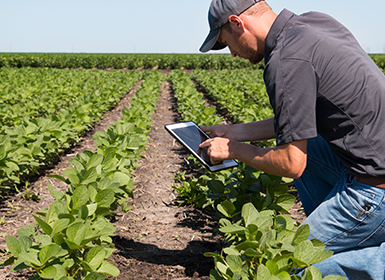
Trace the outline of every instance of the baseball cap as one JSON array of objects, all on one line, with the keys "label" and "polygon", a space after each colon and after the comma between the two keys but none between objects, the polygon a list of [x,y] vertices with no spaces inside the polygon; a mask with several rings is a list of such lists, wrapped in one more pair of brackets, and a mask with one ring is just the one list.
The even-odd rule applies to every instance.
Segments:
[{"label": "baseball cap", "polygon": [[227,23],[229,16],[234,15],[239,15],[253,5],[262,0],[212,0],[209,10],[208,14],[208,18],[210,29],[210,31],[200,49],[201,52],[207,52],[211,50],[219,50],[225,48],[226,46],[221,44],[217,41],[220,33],[221,27]]}]

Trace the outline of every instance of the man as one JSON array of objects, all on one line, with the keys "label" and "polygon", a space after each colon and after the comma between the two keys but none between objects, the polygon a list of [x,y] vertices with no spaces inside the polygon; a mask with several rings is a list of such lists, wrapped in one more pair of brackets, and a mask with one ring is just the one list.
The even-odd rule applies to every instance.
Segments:
[{"label": "man", "polygon": [[[298,16],[285,9],[277,16],[264,0],[213,0],[209,10],[210,32],[199,51],[205,52],[228,47],[232,55],[246,59],[255,64],[265,59],[264,79],[274,114],[273,118],[258,122],[225,126],[201,127],[214,138],[202,143],[200,147],[206,147],[213,163],[228,159],[237,159],[267,173],[293,178],[307,216],[305,223],[310,224],[311,238],[321,239],[326,245],[326,249],[336,252],[331,258],[316,265],[324,275],[341,275],[351,279],[385,279],[385,251],[382,244],[385,240],[385,148],[385,76],[363,50],[350,32],[336,20],[324,14],[312,12]],[[242,142],[263,140],[275,138],[277,146],[273,148],[260,148]]]}]

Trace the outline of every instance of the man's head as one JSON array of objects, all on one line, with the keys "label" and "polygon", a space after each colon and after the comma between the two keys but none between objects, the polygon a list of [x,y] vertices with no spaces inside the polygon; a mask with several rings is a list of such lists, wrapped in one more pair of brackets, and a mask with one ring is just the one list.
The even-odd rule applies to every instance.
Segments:
[{"label": "man's head", "polygon": [[232,15],[239,15],[252,6],[256,3],[260,2],[262,0],[212,0],[209,10],[208,19],[210,27],[210,31],[206,39],[202,45],[200,49],[201,52],[207,52],[211,50],[219,50],[227,47],[218,42],[218,38],[222,27],[229,22],[229,17]]}]

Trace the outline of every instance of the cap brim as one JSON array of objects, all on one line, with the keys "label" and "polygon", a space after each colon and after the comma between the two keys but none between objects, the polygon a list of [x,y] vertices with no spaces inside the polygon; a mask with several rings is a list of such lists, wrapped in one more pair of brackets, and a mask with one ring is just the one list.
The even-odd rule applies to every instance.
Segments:
[{"label": "cap brim", "polygon": [[206,39],[199,50],[204,53],[209,51],[212,50],[219,50],[225,48],[226,46],[221,44],[218,42],[218,38],[220,33],[221,28],[216,28],[218,29],[211,30],[206,38]]}]

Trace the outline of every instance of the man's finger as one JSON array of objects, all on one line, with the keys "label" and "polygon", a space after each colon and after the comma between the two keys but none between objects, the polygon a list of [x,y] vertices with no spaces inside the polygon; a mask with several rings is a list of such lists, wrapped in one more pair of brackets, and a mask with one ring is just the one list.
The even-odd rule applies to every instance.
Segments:
[{"label": "man's finger", "polygon": [[208,139],[210,140],[207,140],[199,145],[199,148],[202,148],[210,146],[210,141],[211,143],[212,139]]}]

